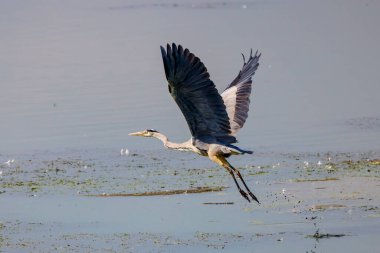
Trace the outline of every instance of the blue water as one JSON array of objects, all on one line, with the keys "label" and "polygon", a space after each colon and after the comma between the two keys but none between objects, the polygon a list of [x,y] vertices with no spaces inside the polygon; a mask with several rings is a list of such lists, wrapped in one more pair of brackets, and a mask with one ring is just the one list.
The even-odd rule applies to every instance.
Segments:
[{"label": "blue water", "polygon": [[283,150],[304,151],[343,150],[354,151],[380,149],[380,103],[378,98],[380,74],[376,67],[380,54],[380,34],[377,29],[379,2],[335,1],[326,2],[282,1],[222,2],[180,1],[177,5],[167,1],[44,1],[4,1],[0,3],[0,83],[0,153],[71,148],[87,149],[94,148],[120,148],[126,145],[130,148],[161,147],[157,144],[126,136],[129,132],[151,128],[158,129],[176,141],[187,140],[190,136],[185,120],[167,90],[158,46],[173,41],[187,47],[203,60],[219,90],[223,89],[237,74],[242,65],[241,52],[248,53],[251,47],[262,52],[261,65],[255,77],[250,115],[244,128],[239,135],[241,146],[257,150]]},{"label": "blue water", "polygon": [[[297,0],[275,1],[182,1],[66,0],[1,0],[0,8],[0,183],[28,182],[36,180],[35,170],[46,169],[52,161],[82,161],[90,166],[86,170],[62,163],[63,169],[73,170],[62,178],[100,181],[105,178],[102,187],[112,193],[128,189],[135,177],[140,179],[140,189],[161,190],[160,184],[175,189],[189,182],[169,174],[174,170],[190,168],[201,171],[192,178],[198,184],[213,181],[201,173],[203,169],[217,171],[216,184],[229,187],[221,193],[133,198],[109,198],[87,197],[77,193],[77,187],[66,188],[49,178],[44,189],[34,192],[28,187],[11,186],[0,189],[0,248],[15,253],[30,246],[36,252],[69,250],[79,252],[89,248],[93,252],[180,252],[213,252],[222,249],[226,252],[356,252],[364,249],[374,253],[379,232],[377,208],[373,213],[362,212],[361,205],[379,205],[378,188],[359,188],[355,194],[346,186],[348,196],[366,196],[352,201],[335,187],[331,192],[343,194],[311,200],[299,193],[318,193],[313,184],[305,184],[297,188],[303,211],[298,214],[284,198],[277,202],[282,190],[292,186],[291,180],[305,174],[302,160],[327,163],[328,152],[370,153],[374,159],[380,150],[380,73],[378,69],[380,54],[380,1],[307,1]],[[253,156],[231,157],[231,163],[245,169],[246,181],[263,202],[262,206],[247,204],[238,194],[229,175],[204,158],[181,153],[167,153],[159,141],[128,136],[130,132],[153,128],[167,134],[171,140],[181,142],[191,137],[183,116],[168,92],[159,47],[174,41],[188,48],[204,62],[217,88],[221,91],[235,78],[243,63],[240,53],[249,53],[250,48],[261,51],[260,66],[255,76],[249,118],[238,136],[240,147],[256,151]],[[313,204],[330,204],[338,201],[348,205],[345,209],[314,213],[307,209]],[[322,233],[345,233],[346,237],[317,240],[309,238],[319,227]],[[157,184],[143,185],[139,173],[142,165],[151,181]],[[268,174],[253,176],[247,172],[257,172],[260,165],[267,169]],[[202,203],[233,201],[233,205],[214,206]],[[119,155],[120,148],[126,148],[138,157]],[[154,173],[164,173],[158,184]],[[208,233],[210,237],[203,239],[197,236]],[[280,169],[271,171],[276,164],[280,164]],[[372,192],[371,199],[367,199],[367,190]],[[315,215],[316,221],[305,220]],[[124,234],[132,237],[125,242]],[[14,158],[15,163],[4,164]],[[375,178],[370,185],[378,185]]]}]

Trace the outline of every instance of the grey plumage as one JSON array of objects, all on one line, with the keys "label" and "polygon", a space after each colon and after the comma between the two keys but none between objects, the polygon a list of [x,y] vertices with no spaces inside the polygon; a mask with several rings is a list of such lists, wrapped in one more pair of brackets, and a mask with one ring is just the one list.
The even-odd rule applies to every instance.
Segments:
[{"label": "grey plumage", "polygon": [[252,55],[252,49],[250,55],[248,62],[245,62],[245,58],[242,53],[244,62],[243,67],[236,78],[226,88],[221,95],[224,101],[229,118],[230,124],[231,134],[235,135],[238,130],[242,128],[248,116],[249,107],[250,101],[250,96],[252,88],[252,77],[257,69],[259,65],[258,61],[261,55],[257,51],[253,57]]},{"label": "grey plumage", "polygon": [[253,57],[251,49],[250,58],[245,63],[245,58],[243,54],[244,63],[242,68],[236,78],[227,87],[220,96],[214,84],[210,79],[206,68],[202,62],[187,49],[183,50],[181,45],[177,46],[173,43],[171,47],[168,43],[166,51],[161,45],[161,50],[166,77],[168,81],[169,91],[184,115],[193,137],[209,142],[215,141],[232,144],[236,142],[235,136],[237,131],[242,128],[248,116],[249,107],[250,101],[249,97],[251,93],[252,85],[252,78],[259,65],[258,61],[261,55],[257,51]]},{"label": "grey plumage", "polygon": [[187,49],[183,50],[181,45],[177,46],[173,43],[171,48],[168,43],[166,52],[162,46],[161,49],[165,72],[169,87],[169,92],[181,110],[185,117],[191,133],[194,138],[208,142],[222,142],[231,143],[236,142],[236,138],[230,135],[231,133],[229,118],[222,98],[219,94],[214,84],[209,78],[209,74],[203,63]]},{"label": "grey plumage", "polygon": [[[167,44],[166,50],[161,45],[161,51],[166,79],[167,79],[169,92],[179,107],[185,118],[189,127],[192,137],[190,140],[182,143],[176,143],[170,142],[166,136],[155,130],[147,130],[129,134],[135,136],[154,137],[162,141],[165,147],[178,150],[191,151],[203,156],[207,156],[213,161],[226,169],[231,175],[241,195],[250,202],[248,195],[254,200],[258,202],[258,200],[248,187],[238,169],[235,168],[225,159],[231,155],[238,155],[253,152],[240,149],[232,144],[237,142],[235,135],[238,130],[242,128],[248,116],[249,106],[250,101],[249,97],[252,89],[252,78],[259,65],[258,61],[261,55],[257,53],[252,57],[252,49],[249,59],[245,63],[245,58],[243,54],[244,65],[238,75],[227,87],[220,96],[214,84],[210,79],[209,73],[200,59],[193,54],[187,49],[173,43],[172,45]],[[239,177],[248,192],[243,191],[237,181],[235,175]]]}]

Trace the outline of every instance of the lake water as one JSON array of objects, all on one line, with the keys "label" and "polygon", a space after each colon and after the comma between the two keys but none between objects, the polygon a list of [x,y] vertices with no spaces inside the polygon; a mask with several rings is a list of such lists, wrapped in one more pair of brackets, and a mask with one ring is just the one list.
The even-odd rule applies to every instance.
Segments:
[{"label": "lake water", "polygon": [[261,65],[255,76],[250,115],[244,128],[239,135],[241,146],[257,150],[363,150],[380,149],[379,79],[378,61],[380,57],[379,6],[378,1],[330,1],[326,2],[298,1],[180,1],[176,4],[166,1],[27,1],[18,0],[0,2],[0,92],[0,153],[71,148],[125,147],[132,149],[158,148],[162,144],[126,136],[128,132],[152,128],[157,129],[177,141],[187,140],[190,136],[185,120],[167,91],[159,46],[175,42],[187,47],[203,60],[219,90],[223,89],[237,74],[242,65],[241,53],[249,53],[250,48],[262,52]]},{"label": "lake water", "polygon": [[[82,252],[86,247],[93,252],[214,252],[220,250],[228,252],[374,252],[380,247],[375,237],[380,233],[380,199],[378,158],[380,151],[380,75],[378,60],[380,56],[380,1],[312,1],[290,0],[227,1],[73,0],[1,0],[0,6],[0,252]],[[221,91],[235,78],[243,63],[241,53],[248,54],[250,49],[261,51],[260,66],[255,76],[249,118],[238,136],[240,147],[256,151],[254,156],[231,157],[232,163],[239,167],[263,204],[259,206],[246,203],[237,192],[229,175],[209,161],[191,154],[166,151],[159,141],[128,136],[130,132],[153,128],[167,134],[171,140],[181,142],[191,137],[183,116],[168,92],[159,47],[172,42],[185,46],[204,62],[217,88]],[[86,196],[92,194],[186,189],[205,186],[228,186],[223,192],[156,197],[124,198],[105,198]],[[120,156],[120,148],[128,148],[131,156]]]}]

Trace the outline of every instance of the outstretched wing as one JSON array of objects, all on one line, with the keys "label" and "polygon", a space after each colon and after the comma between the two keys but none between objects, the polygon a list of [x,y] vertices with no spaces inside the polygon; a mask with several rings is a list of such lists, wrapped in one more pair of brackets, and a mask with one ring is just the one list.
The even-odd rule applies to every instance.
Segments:
[{"label": "outstretched wing", "polygon": [[252,86],[252,78],[259,65],[258,61],[261,55],[257,51],[253,57],[252,54],[252,49],[248,61],[249,62],[245,62],[245,58],[243,54],[244,63],[242,68],[238,75],[232,82],[224,91],[221,95],[224,101],[229,118],[230,122],[231,132],[232,136],[236,134],[238,130],[242,128],[248,116],[250,100],[249,95],[250,97]]},{"label": "outstretched wing", "polygon": [[235,136],[231,136],[230,124],[225,105],[214,84],[209,78],[209,74],[206,68],[199,58],[190,53],[188,49],[183,49],[181,45],[177,46],[173,43],[171,47],[168,43],[166,51],[161,45],[161,50],[166,77],[170,94],[174,99],[184,115],[193,137],[205,141],[221,141],[231,143],[236,142]]}]

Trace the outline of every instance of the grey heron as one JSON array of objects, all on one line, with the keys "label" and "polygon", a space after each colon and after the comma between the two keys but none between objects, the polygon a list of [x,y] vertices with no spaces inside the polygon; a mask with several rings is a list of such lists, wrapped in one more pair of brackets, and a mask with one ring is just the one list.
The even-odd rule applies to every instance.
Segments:
[{"label": "grey heron", "polygon": [[[226,88],[220,95],[214,84],[210,79],[209,73],[201,60],[188,50],[179,45],[173,44],[171,45],[167,44],[166,50],[161,45],[161,51],[166,78],[168,82],[168,88],[169,92],[181,110],[186,120],[192,136],[188,141],[181,143],[173,143],[163,134],[155,130],[150,129],[128,134],[132,136],[154,137],[162,141],[166,148],[178,150],[191,151],[203,156],[207,156],[214,162],[226,169],[232,177],[241,195],[250,202],[249,196],[254,200],[259,203],[258,199],[250,190],[238,169],[233,166],[225,159],[232,155],[252,154],[252,151],[244,150],[232,144],[237,142],[236,134],[243,126],[248,116],[251,90],[252,88],[252,78],[259,65],[258,61],[261,55],[256,51],[255,55],[252,55],[252,49],[247,62],[243,54],[243,66],[236,77]],[[236,174],[245,187],[246,191],[242,190],[235,176]]]}]

